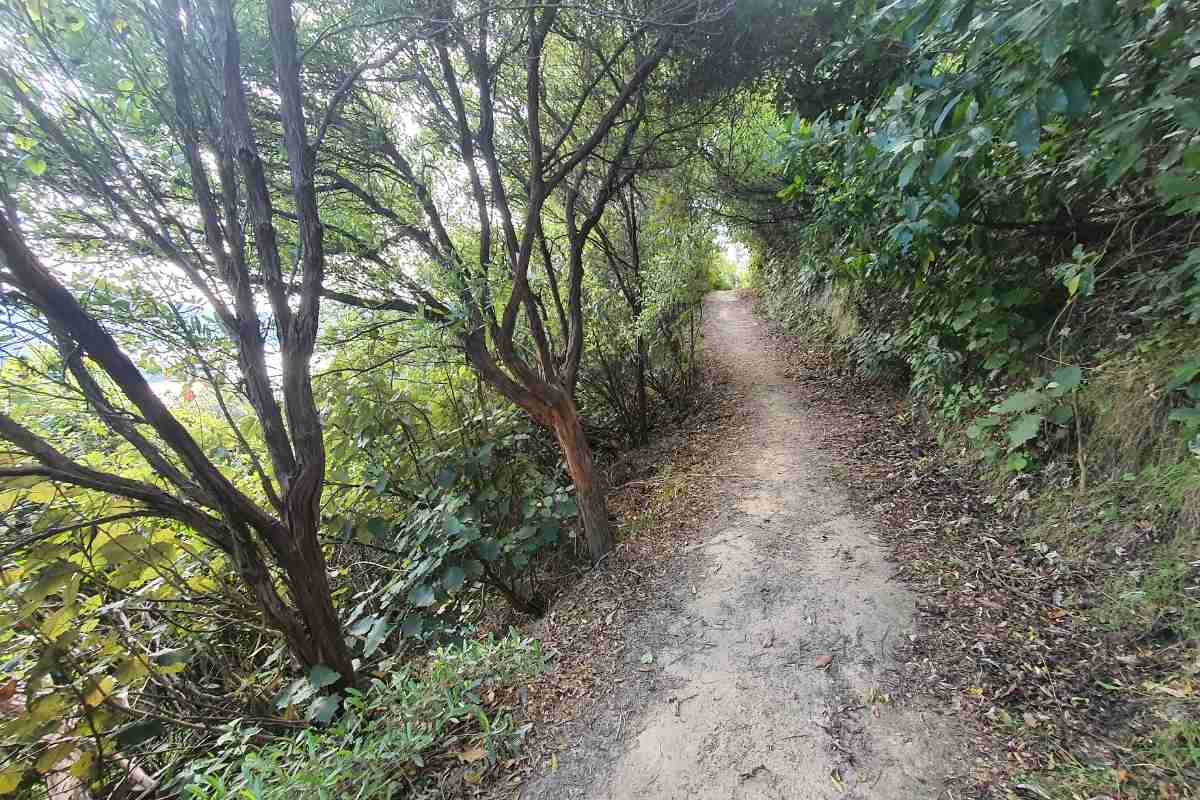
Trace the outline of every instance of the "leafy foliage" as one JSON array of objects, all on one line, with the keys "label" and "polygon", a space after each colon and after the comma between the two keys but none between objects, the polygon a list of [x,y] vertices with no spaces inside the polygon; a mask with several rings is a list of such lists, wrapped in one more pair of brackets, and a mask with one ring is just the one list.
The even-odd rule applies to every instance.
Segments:
[{"label": "leafy foliage", "polygon": [[[1043,358],[1068,363],[1106,337],[1197,322],[1198,258],[1187,233],[1199,208],[1191,191],[1200,152],[1192,77],[1199,7],[1189,2],[1129,6],[1112,3],[942,4],[901,0],[863,20],[826,62],[830,69],[880,40],[902,43],[908,53],[894,83],[876,97],[830,109],[815,119],[797,118],[780,139],[775,158],[787,177],[779,196],[803,211],[807,224],[783,231],[755,227],[759,280],[780,310],[831,299],[836,305],[832,332],[865,373],[905,377],[913,392],[951,420],[993,408],[971,430],[981,443],[994,428],[1004,435],[989,456],[1008,451],[1008,466],[1022,469],[1034,442],[1051,449],[1071,439],[1073,407],[1042,390],[1062,378],[1043,368]],[[1192,413],[1183,407],[1172,418],[1187,423]],[[802,294],[802,303],[783,300],[789,292]]]},{"label": "leafy foliage", "polygon": [[500,760],[516,753],[528,729],[516,725],[508,712],[495,710],[497,694],[517,680],[528,680],[545,668],[546,658],[536,643],[511,633],[506,638],[470,640],[436,649],[421,672],[398,669],[385,678],[374,678],[364,690],[349,690],[343,702],[344,710],[335,723],[319,730],[306,730],[259,747],[262,728],[236,720],[224,725],[217,743],[219,754],[190,763],[175,781],[183,797],[193,800],[222,800],[251,796],[264,800],[292,798],[296,796],[374,798],[439,796],[433,788],[434,777],[449,763],[466,765],[465,781],[478,783],[483,774]]}]

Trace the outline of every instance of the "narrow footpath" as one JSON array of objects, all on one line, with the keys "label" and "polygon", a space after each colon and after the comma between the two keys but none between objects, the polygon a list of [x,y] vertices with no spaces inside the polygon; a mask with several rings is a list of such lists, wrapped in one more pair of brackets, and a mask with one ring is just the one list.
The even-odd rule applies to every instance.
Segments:
[{"label": "narrow footpath", "polygon": [[732,440],[721,478],[722,510],[696,544],[681,549],[673,601],[650,606],[639,618],[616,696],[582,731],[555,763],[522,790],[521,798],[621,800],[644,798],[817,800],[839,798],[902,800],[948,796],[944,778],[960,770],[967,755],[952,713],[907,697],[893,653],[894,644],[913,630],[914,598],[894,576],[880,543],[835,479],[819,446],[820,422],[807,410],[767,344],[767,327],[754,316],[751,300],[732,291],[710,294],[705,311],[705,356],[743,396],[747,437]]}]

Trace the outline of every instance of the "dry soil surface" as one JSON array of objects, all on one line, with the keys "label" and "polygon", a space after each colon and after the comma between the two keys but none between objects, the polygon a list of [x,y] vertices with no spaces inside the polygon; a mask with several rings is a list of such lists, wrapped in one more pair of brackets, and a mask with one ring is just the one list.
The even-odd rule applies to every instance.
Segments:
[{"label": "dry soil surface", "polygon": [[767,329],[754,315],[751,300],[729,291],[710,295],[706,304],[705,351],[742,393],[749,434],[732,447],[720,485],[725,507],[702,539],[679,554],[676,590],[644,610],[628,634],[627,675],[607,703],[576,729],[571,748],[521,792],[522,798],[633,800],[640,798],[720,799],[933,798],[943,795],[943,777],[960,768],[964,750],[954,716],[897,692],[893,645],[913,629],[914,598],[894,577],[878,539],[836,482],[818,445],[820,420],[807,410],[766,343]]}]

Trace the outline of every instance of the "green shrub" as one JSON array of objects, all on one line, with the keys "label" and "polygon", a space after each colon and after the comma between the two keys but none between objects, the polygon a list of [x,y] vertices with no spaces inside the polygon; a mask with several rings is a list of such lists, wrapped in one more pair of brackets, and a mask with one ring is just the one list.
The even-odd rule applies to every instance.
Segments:
[{"label": "green shrub", "polygon": [[465,765],[464,781],[476,782],[499,760],[517,753],[528,728],[516,724],[508,713],[489,710],[489,696],[497,689],[540,673],[547,659],[538,642],[510,633],[506,638],[470,640],[435,650],[420,674],[401,669],[384,679],[376,678],[364,690],[347,692],[342,713],[325,728],[310,728],[260,745],[268,735],[260,728],[236,722],[225,725],[214,755],[194,761],[174,782],[185,800],[298,800],[304,798],[375,800],[397,797],[436,796],[432,778],[452,762]]}]

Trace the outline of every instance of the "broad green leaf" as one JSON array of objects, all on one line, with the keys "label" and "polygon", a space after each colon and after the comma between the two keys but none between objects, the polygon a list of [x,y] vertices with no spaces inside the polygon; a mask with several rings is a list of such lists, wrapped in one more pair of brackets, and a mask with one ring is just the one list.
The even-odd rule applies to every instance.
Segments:
[{"label": "broad green leaf", "polygon": [[985,361],[983,365],[984,369],[992,370],[1002,368],[1011,360],[1011,356],[1008,352],[1002,351],[998,351],[991,354]]},{"label": "broad green leaf", "polygon": [[1024,414],[1016,419],[1008,428],[1007,433],[1010,451],[1018,448],[1038,436],[1044,417],[1040,414]]},{"label": "broad green leaf", "polygon": [[1168,393],[1176,390],[1189,384],[1200,375],[1200,358],[1191,360],[1175,370],[1170,380],[1164,387],[1163,391]]},{"label": "broad green leaf", "polygon": [[316,691],[307,678],[302,677],[294,680],[290,683],[276,696],[274,701],[276,708],[283,709],[295,704],[302,702],[313,695]]},{"label": "broad green leaf", "polygon": [[35,765],[37,771],[44,774],[52,771],[62,762],[66,760],[76,749],[77,745],[73,742],[68,741],[54,744],[41,754]]},{"label": "broad green leaf", "polygon": [[320,689],[335,683],[341,678],[340,674],[324,664],[319,664],[312,667],[307,676],[309,684],[315,689]]},{"label": "broad green leaf", "polygon": [[1049,416],[1049,420],[1057,425],[1064,426],[1070,423],[1074,416],[1074,410],[1073,406],[1067,403],[1063,403],[1054,407]]},{"label": "broad green leaf", "polygon": [[310,705],[306,718],[320,725],[326,725],[330,722],[340,706],[342,699],[339,693],[318,698]]},{"label": "broad green leaf", "polygon": [[420,608],[431,606],[435,600],[435,593],[433,587],[427,584],[419,584],[411,589],[408,595],[408,600],[411,605]]},{"label": "broad green leaf", "polygon": [[163,723],[157,720],[143,720],[131,724],[117,732],[116,739],[124,751],[146,742],[163,737],[167,733]]},{"label": "broad green leaf", "polygon": [[565,518],[573,517],[577,515],[578,511],[576,500],[572,495],[563,495],[558,501],[556,510],[559,515]]},{"label": "broad green leaf", "polygon": [[145,658],[139,655],[133,655],[119,662],[114,672],[114,677],[120,685],[127,686],[143,679],[149,674],[150,667]]},{"label": "broad green leaf", "polygon": [[22,764],[18,763],[9,765],[0,770],[0,795],[14,794],[21,784],[23,778],[29,767]]},{"label": "broad green leaf", "polygon": [[139,534],[131,533],[121,535],[107,542],[100,547],[98,555],[111,566],[115,566],[124,562],[137,555],[150,545],[149,539]]},{"label": "broad green leaf", "polygon": [[1042,33],[1041,57],[1047,66],[1053,66],[1067,49],[1067,40],[1062,26],[1051,26],[1050,30]]},{"label": "broad green leaf", "polygon": [[992,413],[1006,414],[1026,412],[1038,407],[1044,401],[1045,397],[1041,392],[1034,390],[1026,390],[1012,395],[990,409]]},{"label": "broad green leaf", "polygon": [[1014,120],[1013,129],[1013,134],[1019,152],[1024,156],[1030,156],[1037,150],[1040,140],[1040,129],[1036,110],[1025,109],[1018,112]]},{"label": "broad green leaf", "polygon": [[369,615],[361,617],[347,631],[350,635],[357,636],[365,636],[380,618],[375,615]]},{"label": "broad green leaf", "polygon": [[410,614],[403,622],[401,626],[401,635],[410,638],[420,636],[424,625],[424,617],[419,614]]},{"label": "broad green leaf", "polygon": [[1089,91],[1095,88],[1100,82],[1106,69],[1104,61],[1100,56],[1093,51],[1076,47],[1071,52],[1070,59],[1083,86]]},{"label": "broad green leaf", "polygon": [[950,170],[957,154],[957,144],[951,143],[947,148],[935,161],[930,173],[929,179],[931,184],[935,185],[939,184]]},{"label": "broad green leaf", "polygon": [[1060,84],[1067,98],[1067,114],[1084,114],[1090,109],[1090,95],[1079,75],[1070,75]]},{"label": "broad green leaf", "polygon": [[1157,185],[1160,195],[1168,202],[1194,197],[1195,195],[1200,194],[1200,180],[1191,170],[1177,169],[1162,174],[1157,181]]},{"label": "broad green leaf", "polygon": [[500,544],[493,539],[488,538],[480,540],[477,544],[478,554],[484,561],[493,561],[499,558],[501,553]]},{"label": "broad green leaf", "polygon": [[1200,408],[1194,407],[1189,408],[1182,408],[1171,411],[1168,417],[1170,421],[1183,423],[1188,425],[1200,423]]},{"label": "broad green leaf", "polygon": [[452,592],[456,591],[462,587],[465,581],[466,577],[465,571],[459,566],[452,566],[447,570],[443,579],[443,583],[448,591]]},{"label": "broad green leaf", "polygon": [[920,165],[923,157],[919,154],[912,154],[906,161],[900,173],[898,182],[899,188],[904,189],[910,182],[916,170]]},{"label": "broad green leaf", "polygon": [[85,685],[85,691],[83,699],[84,704],[89,707],[95,707],[101,705],[113,692],[115,688],[115,680],[110,676],[106,675],[98,678],[89,679]]},{"label": "broad green leaf", "polygon": [[190,659],[191,655],[189,651],[183,648],[159,654],[153,658],[158,672],[165,674],[175,674],[183,671]]},{"label": "broad green leaf", "polygon": [[1065,366],[1054,371],[1051,376],[1051,381],[1046,388],[1046,392],[1052,397],[1061,397],[1074,391],[1080,386],[1082,378],[1082,369],[1077,366]]},{"label": "broad green leaf", "polygon": [[373,655],[382,643],[396,626],[389,624],[387,617],[379,617],[372,626],[365,640],[363,655],[365,659]]}]

